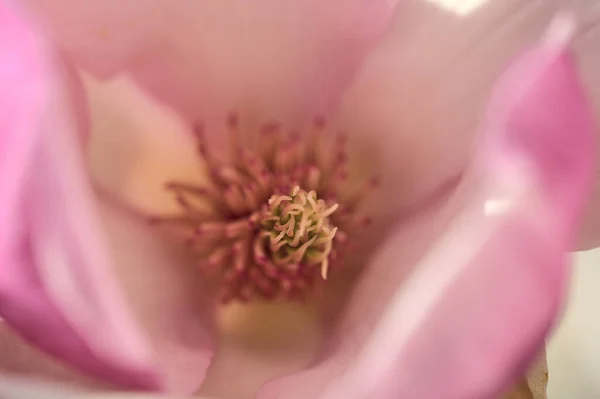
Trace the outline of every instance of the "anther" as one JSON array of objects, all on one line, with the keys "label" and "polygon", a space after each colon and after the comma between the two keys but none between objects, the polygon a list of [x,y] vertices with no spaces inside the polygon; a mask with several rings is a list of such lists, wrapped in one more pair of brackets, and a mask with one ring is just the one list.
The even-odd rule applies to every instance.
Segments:
[{"label": "anther", "polygon": [[196,123],[193,128],[199,154],[203,159],[209,179],[203,186],[179,182],[170,182],[165,186],[173,195],[180,208],[180,214],[153,217],[148,219],[151,224],[171,224],[172,230],[182,230],[184,242],[199,259],[202,271],[219,277],[222,287],[221,297],[224,303],[234,300],[245,302],[258,297],[300,300],[323,289],[325,280],[342,265],[344,255],[355,242],[352,235],[371,222],[367,216],[356,210],[357,206],[379,183],[375,178],[366,182],[348,198],[341,190],[348,179],[348,154],[346,150],[347,135],[339,132],[331,141],[326,131],[328,127],[324,116],[317,116],[306,132],[292,131],[286,139],[281,126],[277,121],[261,126],[257,149],[245,146],[241,137],[243,126],[237,113],[229,112],[224,123],[231,151],[231,160],[212,158],[205,125]]}]

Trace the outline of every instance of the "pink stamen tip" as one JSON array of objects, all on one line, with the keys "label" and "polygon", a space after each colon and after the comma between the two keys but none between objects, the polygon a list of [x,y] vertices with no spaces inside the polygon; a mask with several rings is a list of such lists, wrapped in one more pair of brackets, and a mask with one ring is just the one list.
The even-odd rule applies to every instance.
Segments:
[{"label": "pink stamen tip", "polygon": [[370,180],[369,184],[371,188],[376,189],[374,188],[379,188],[381,184],[381,181],[379,177],[372,177]]},{"label": "pink stamen tip", "polygon": [[277,122],[271,122],[263,126],[262,131],[262,133],[267,134],[273,133],[280,129],[280,124]]},{"label": "pink stamen tip", "polygon": [[223,276],[223,281],[229,284],[233,283],[234,282],[238,279],[238,275],[234,273],[229,272]]},{"label": "pink stamen tip", "polygon": [[259,255],[256,260],[261,264],[266,264],[268,260],[268,258],[267,257],[263,255]]},{"label": "pink stamen tip", "polygon": [[[195,152],[203,157],[209,180],[205,186],[170,180],[164,184],[181,207],[182,215],[146,218],[150,224],[167,223],[190,229],[181,242],[202,254],[200,271],[219,278],[222,285],[221,299],[225,304],[232,301],[245,302],[259,298],[266,299],[270,298],[304,300],[308,294],[317,294],[324,288],[323,270],[339,267],[352,237],[345,228],[357,230],[372,223],[371,219],[356,211],[365,190],[379,185],[379,179],[374,177],[362,182],[361,193],[346,197],[338,194],[339,189],[348,178],[347,166],[349,157],[345,147],[349,136],[340,130],[329,141],[318,137],[328,122],[324,115],[316,115],[306,135],[301,131],[285,128],[276,120],[262,125],[257,133],[262,135],[255,148],[244,147],[238,136],[241,122],[237,113],[233,111],[226,114],[224,122],[230,141],[228,148],[233,160],[228,164],[210,154],[210,142],[205,139],[205,125],[200,121],[192,126],[197,142]],[[329,159],[322,159],[322,150],[329,150]],[[196,204],[195,199],[200,199],[203,203]],[[200,208],[206,202],[208,209]]]},{"label": "pink stamen tip", "polygon": [[238,115],[234,112],[230,112],[227,117],[227,123],[229,127],[233,128],[237,127],[238,123]]},{"label": "pink stamen tip", "polygon": [[314,125],[315,127],[320,129],[324,127],[326,123],[326,120],[324,116],[322,115],[318,115],[314,120]]}]

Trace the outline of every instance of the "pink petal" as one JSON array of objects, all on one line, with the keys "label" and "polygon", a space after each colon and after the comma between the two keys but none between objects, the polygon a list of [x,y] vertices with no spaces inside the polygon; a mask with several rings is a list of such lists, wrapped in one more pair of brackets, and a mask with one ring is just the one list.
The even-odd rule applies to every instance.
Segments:
[{"label": "pink petal", "polygon": [[107,82],[84,75],[86,93],[90,103],[92,132],[89,149],[91,168],[94,180],[119,197],[122,201],[148,213],[161,214],[180,211],[171,193],[165,189],[165,182],[175,180],[201,183],[204,176],[201,161],[196,150],[196,144],[190,131],[191,127],[174,112],[146,94],[140,86],[124,76]]},{"label": "pink petal", "polygon": [[518,58],[496,85],[490,102],[480,150],[461,193],[444,208],[421,215],[397,229],[377,255],[357,289],[340,330],[339,340],[321,364],[306,372],[267,384],[259,397],[263,399],[286,398],[387,398],[428,399],[495,398],[523,371],[543,345],[543,340],[556,317],[562,301],[568,277],[568,252],[575,239],[577,224],[592,177],[593,130],[590,110],[579,82],[573,61],[566,47],[572,20],[559,17],[541,45]]},{"label": "pink petal", "polygon": [[[266,380],[286,375],[305,368],[313,362],[323,335],[322,326],[313,307],[307,304],[285,303],[254,303],[250,304],[235,304],[219,309],[219,330],[220,344],[200,392],[208,397],[222,399],[246,399],[255,398],[258,390]],[[232,376],[236,376],[233,384]]]},{"label": "pink petal", "polygon": [[25,341],[4,322],[0,322],[0,371],[3,373],[10,373],[14,375],[26,375],[37,378],[42,378],[48,380],[61,381],[66,383],[97,388],[108,387],[107,383],[92,378],[82,373],[48,354],[41,351]]},{"label": "pink petal", "polygon": [[196,271],[194,259],[187,255],[188,251],[182,250],[182,245],[148,224],[147,220],[132,212],[112,197],[101,195],[100,213],[113,257],[115,261],[115,273],[128,296],[133,310],[152,342],[156,357],[164,374],[163,388],[171,393],[190,394],[197,391],[203,380],[213,354],[213,329],[212,325],[214,304],[211,300],[211,289],[200,280],[201,275]]},{"label": "pink petal", "polygon": [[72,0],[26,0],[25,2],[40,19],[72,59],[97,74],[105,76],[126,69],[132,70],[139,79],[190,117],[223,117],[226,110],[238,109],[261,118],[305,119],[326,110],[348,82],[365,55],[385,28],[397,0],[345,0],[330,2],[315,0],[262,0],[250,3],[243,0],[225,0],[183,1],[158,0],[151,3],[142,0],[83,3]]},{"label": "pink petal", "polygon": [[[85,392],[56,384],[41,383],[37,381],[20,378],[14,378],[5,375],[0,377],[0,396],[4,399],[185,399],[179,395],[178,397],[170,396],[120,392],[99,392],[95,393]],[[193,396],[194,399],[202,399],[202,397],[197,396]]]},{"label": "pink petal", "polygon": [[[428,0],[403,2],[398,8],[390,33],[367,61],[346,99],[342,118],[361,148],[372,148],[373,157],[372,162],[383,171],[382,184],[387,194],[378,208],[395,210],[400,206],[411,205],[449,179],[455,178],[466,166],[473,144],[474,134],[489,91],[495,80],[513,54],[521,49],[522,45],[539,37],[556,11],[566,6],[575,9],[581,17],[581,25],[574,42],[585,80],[588,84],[596,104],[600,104],[598,44],[600,39],[598,25],[600,10],[596,2],[562,0],[550,1],[507,0],[458,1]],[[450,11],[470,4],[476,5],[469,14],[460,14]],[[587,217],[585,223],[596,229],[600,226],[600,219]],[[597,198],[593,203],[600,204],[600,187]]]},{"label": "pink petal", "polygon": [[6,6],[0,6],[0,55],[3,61],[0,72],[1,104],[0,124],[3,128],[0,138],[0,217],[2,221],[0,235],[0,315],[30,341],[88,371],[130,387],[155,388],[158,384],[156,370],[144,339],[130,316],[107,266],[109,262],[100,234],[76,139],[75,123],[69,115],[66,89],[58,79],[60,71],[50,59],[48,49],[32,29]]}]

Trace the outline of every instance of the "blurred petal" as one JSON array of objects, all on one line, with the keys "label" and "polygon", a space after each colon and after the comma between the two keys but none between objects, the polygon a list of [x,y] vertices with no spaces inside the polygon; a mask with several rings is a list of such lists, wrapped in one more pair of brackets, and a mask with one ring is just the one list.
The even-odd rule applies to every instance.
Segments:
[{"label": "blurred petal", "polygon": [[[192,397],[174,396],[156,395],[136,393],[123,393],[115,392],[97,393],[85,392],[54,384],[41,383],[36,381],[19,378],[12,378],[8,375],[0,376],[0,397],[3,399],[187,399]],[[194,398],[202,399],[203,397],[194,396]]]},{"label": "blurred petal", "polygon": [[0,322],[0,372],[14,374],[25,375],[29,377],[42,378],[47,380],[60,381],[71,384],[97,388],[104,387],[109,387],[108,383],[97,380],[71,367],[67,364],[38,349],[24,340],[4,322]]},{"label": "blurred petal", "polygon": [[[298,371],[312,364],[318,351],[322,335],[322,326],[318,319],[315,307],[308,304],[286,303],[270,303],[234,304],[219,309],[219,347],[200,391],[204,395],[221,399],[254,399],[261,385],[266,381]],[[232,383],[232,376],[235,376],[235,383]]]},{"label": "blurred petal", "polygon": [[90,372],[130,387],[157,387],[156,370],[143,336],[131,318],[108,267],[109,263],[101,237],[77,142],[77,134],[69,110],[68,91],[59,80],[60,71],[51,60],[49,51],[34,30],[5,5],[0,5],[0,55],[3,61],[0,71],[1,103],[0,123],[2,130],[0,137],[0,250],[0,316],[34,344]]},{"label": "blurred petal", "polygon": [[227,110],[242,109],[252,114],[258,111],[264,118],[307,118],[326,110],[348,82],[365,55],[385,28],[397,0],[343,0],[332,2],[316,0],[262,0],[250,3],[243,0],[227,0],[181,1],[161,0],[150,3],[143,0],[84,3],[72,0],[25,0],[27,4],[71,58],[96,74],[105,76],[129,68],[147,85],[190,117],[217,115],[222,118]]},{"label": "blurred petal", "polygon": [[[432,399],[493,398],[505,390],[528,366],[540,349],[561,305],[568,277],[568,253],[577,232],[577,225],[591,180],[594,142],[591,114],[565,42],[571,32],[571,20],[558,18],[540,46],[523,54],[509,69],[495,86],[488,109],[480,151],[460,196],[448,203],[446,209],[423,215],[401,226],[383,247],[360,282],[340,329],[339,342],[320,365],[303,373],[267,384],[259,397],[263,399],[286,398],[381,398]],[[456,206],[461,210],[452,219]],[[436,236],[435,245],[426,245]]]},{"label": "blurred petal", "polygon": [[[539,37],[556,11],[568,6],[578,13],[581,21],[574,44],[586,86],[591,90],[596,108],[600,111],[600,60],[597,49],[600,38],[600,7],[593,1],[561,0],[487,0],[477,1],[445,0],[409,0],[399,4],[390,33],[367,61],[345,102],[342,118],[348,127],[347,131],[354,134],[361,149],[371,146],[372,161],[383,173],[381,186],[385,191],[379,209],[394,211],[400,206],[414,203],[446,181],[455,177],[466,167],[473,145],[474,133],[492,84],[515,52]],[[600,232],[600,218],[585,217],[586,224]],[[452,12],[468,4],[476,5],[467,13]],[[600,204],[600,186],[597,198],[593,203]]]},{"label": "blurred petal", "polygon": [[92,174],[95,180],[126,203],[149,213],[165,213],[179,211],[171,192],[165,191],[165,182],[175,180],[190,182],[202,182],[203,170],[189,126],[173,111],[146,94],[137,84],[127,77],[121,76],[106,83],[84,74],[84,82],[87,96],[90,102],[92,129],[89,151]]},{"label": "blurred petal", "polygon": [[210,299],[210,288],[200,281],[201,276],[195,268],[195,262],[188,252],[182,250],[182,243],[171,240],[160,231],[149,226],[147,220],[128,209],[108,195],[101,195],[100,214],[115,263],[114,272],[125,291],[135,314],[152,342],[155,354],[164,374],[163,388],[169,392],[187,394],[197,391],[203,380],[213,354],[212,325],[214,303]]},{"label": "blurred petal", "polygon": [[533,368],[528,372],[527,377],[527,383],[533,395],[534,399],[543,399],[547,398],[548,372],[547,359],[546,361],[545,349],[537,360]]}]

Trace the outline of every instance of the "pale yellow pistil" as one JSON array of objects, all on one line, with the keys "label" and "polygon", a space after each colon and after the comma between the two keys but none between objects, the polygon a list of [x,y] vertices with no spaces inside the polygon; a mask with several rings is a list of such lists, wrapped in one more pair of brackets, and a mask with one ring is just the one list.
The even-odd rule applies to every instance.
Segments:
[{"label": "pale yellow pistil", "polygon": [[322,278],[327,279],[329,264],[329,258],[337,228],[331,225],[329,218],[338,208],[338,204],[329,204],[318,198],[315,190],[307,192],[296,185],[289,195],[273,195],[268,202],[268,207],[263,215],[261,236],[268,240],[268,247],[274,264],[290,269],[299,267],[299,265],[310,266],[320,265]]}]

